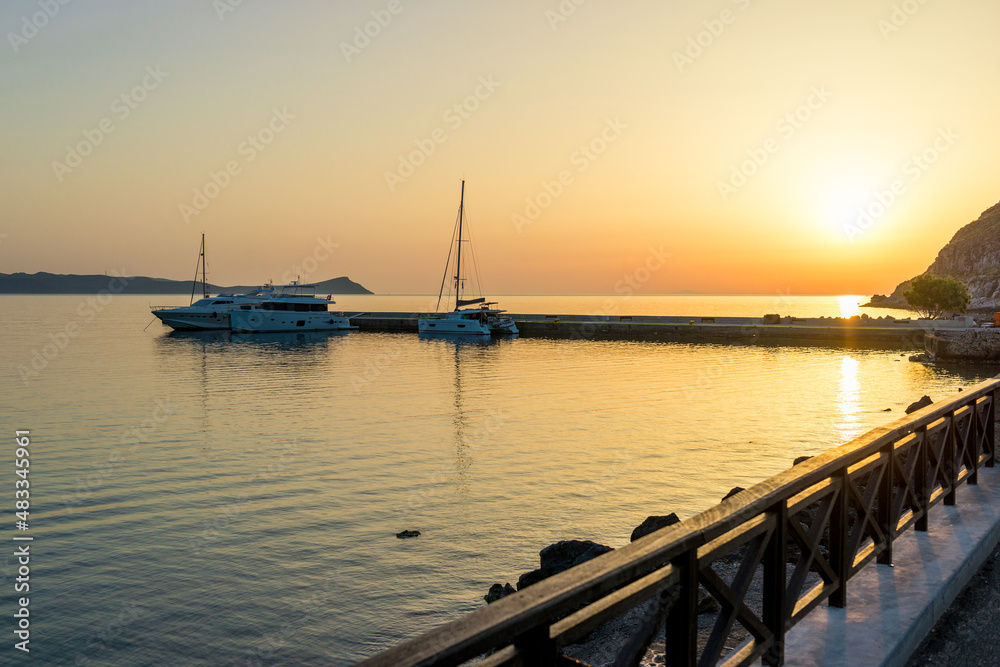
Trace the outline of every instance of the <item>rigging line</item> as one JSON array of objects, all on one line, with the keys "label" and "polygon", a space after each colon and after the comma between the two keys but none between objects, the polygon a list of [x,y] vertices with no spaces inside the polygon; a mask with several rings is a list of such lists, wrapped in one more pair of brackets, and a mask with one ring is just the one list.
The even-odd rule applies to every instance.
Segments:
[{"label": "rigging line", "polygon": [[449,246],[449,250],[439,295],[438,301],[435,308],[436,313],[439,309],[441,300],[444,293],[444,287],[448,277],[449,269],[451,265],[451,258],[455,243],[455,237],[458,231],[459,217],[461,214],[461,209],[456,219],[455,226],[453,229],[453,234]]},{"label": "rigging line", "polygon": [[[483,297],[486,293],[479,274],[478,267],[478,262],[475,253],[475,245],[471,237],[471,226],[469,226],[469,245],[475,279],[475,283],[478,289],[477,296]],[[468,215],[466,215],[466,220],[468,224]]]},{"label": "rigging line", "polygon": [[204,233],[202,235],[201,247],[198,260],[196,263],[196,269],[194,279],[192,283],[192,289],[191,294],[190,301],[189,305],[193,304],[193,299],[198,280],[199,267],[202,261],[204,254]]}]

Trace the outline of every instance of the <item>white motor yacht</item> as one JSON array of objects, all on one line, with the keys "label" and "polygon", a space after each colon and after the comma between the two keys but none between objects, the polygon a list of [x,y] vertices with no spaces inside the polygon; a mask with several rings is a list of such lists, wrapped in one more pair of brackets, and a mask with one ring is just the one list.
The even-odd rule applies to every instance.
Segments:
[{"label": "white motor yacht", "polygon": [[329,306],[335,303],[330,295],[323,299],[315,296],[316,285],[304,285],[296,282],[281,287],[279,292],[270,299],[254,304],[246,304],[229,312],[230,327],[234,333],[264,333],[298,331],[331,331],[356,329],[342,313],[329,311]]}]

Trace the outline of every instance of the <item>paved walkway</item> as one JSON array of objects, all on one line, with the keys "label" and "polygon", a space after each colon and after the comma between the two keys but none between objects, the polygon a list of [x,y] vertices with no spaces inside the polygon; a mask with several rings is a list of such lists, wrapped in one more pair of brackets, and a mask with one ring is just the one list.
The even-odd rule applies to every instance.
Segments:
[{"label": "paved walkway", "polygon": [[1000,544],[998,544],[982,567],[956,599],[907,663],[907,667],[947,666],[994,667],[1000,664]]},{"label": "paved walkway", "polygon": [[[995,558],[1000,537],[1000,467],[980,470],[980,485],[962,485],[957,491],[957,506],[947,507],[941,503],[930,510],[928,533],[909,530],[894,541],[894,566],[868,564],[847,583],[847,608],[841,609],[820,605],[793,628],[786,637],[786,667],[869,667],[903,667],[929,634],[933,638],[915,658],[917,665],[1000,665],[1000,562]],[[957,598],[970,581],[985,587],[990,593],[971,593],[967,604]],[[957,613],[949,620],[937,623],[951,606]],[[972,625],[977,614],[981,614],[982,630]]]}]

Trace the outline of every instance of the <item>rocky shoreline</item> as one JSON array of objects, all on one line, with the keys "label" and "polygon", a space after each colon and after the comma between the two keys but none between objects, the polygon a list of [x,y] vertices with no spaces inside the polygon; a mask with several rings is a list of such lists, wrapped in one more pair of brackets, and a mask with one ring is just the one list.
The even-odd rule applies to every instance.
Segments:
[{"label": "rocky shoreline", "polygon": [[[632,638],[635,631],[654,603],[650,600],[607,622],[579,642],[566,647],[563,652],[569,657],[597,667],[612,665],[622,649]],[[484,598],[488,604],[525,588],[545,578],[613,550],[611,546],[601,545],[588,540],[567,540],[552,544],[539,551],[540,567],[519,576],[516,588],[509,583],[494,583]],[[721,607],[714,597],[702,590],[699,596],[699,647],[706,644]],[[649,516],[631,532],[630,542],[680,521],[675,513]],[[737,548],[733,553],[713,563],[712,567],[725,582],[732,582],[740,568],[743,550]],[[644,667],[651,667],[666,664],[664,639],[662,633],[648,649],[640,664]],[[758,571],[749,588],[745,601],[749,608],[761,614],[763,602],[763,587],[762,574]],[[727,648],[735,648],[749,636],[737,623],[726,641]],[[745,489],[735,486],[721,499],[725,501]],[[810,458],[804,455],[793,462],[797,464]],[[811,575],[818,582],[818,575]]]},{"label": "rocky shoreline", "polygon": [[[566,656],[596,667],[609,667],[614,664],[620,652],[632,639],[636,629],[651,610],[655,600],[648,600],[607,622],[580,641],[562,649]],[[494,583],[483,597],[488,604],[519,591],[557,573],[564,571],[614,549],[588,540],[567,540],[551,544],[539,551],[539,568],[518,576],[516,588],[509,583]],[[698,606],[698,651],[706,646],[721,609],[719,602],[700,587]],[[733,582],[742,565],[745,548],[741,547],[710,564],[712,568],[727,585]],[[631,532],[630,543],[680,521],[675,513],[649,516]],[[763,610],[763,569],[758,567],[744,598],[746,606],[759,616]],[[652,667],[666,664],[665,639],[661,630],[640,662],[641,667]],[[749,637],[749,632],[736,622],[730,631],[725,644],[727,651],[734,649]],[[789,544],[786,556],[786,568],[790,577],[800,556],[796,546]],[[905,409],[908,415],[934,402],[929,396],[923,396]],[[806,577],[806,589],[820,582],[820,575],[811,570]],[[827,535],[819,543],[820,552],[829,559]],[[721,500],[726,500],[743,491],[743,487],[734,487]],[[794,459],[793,466],[809,460],[811,456],[801,456]],[[804,518],[804,524],[811,524],[813,518]]]}]

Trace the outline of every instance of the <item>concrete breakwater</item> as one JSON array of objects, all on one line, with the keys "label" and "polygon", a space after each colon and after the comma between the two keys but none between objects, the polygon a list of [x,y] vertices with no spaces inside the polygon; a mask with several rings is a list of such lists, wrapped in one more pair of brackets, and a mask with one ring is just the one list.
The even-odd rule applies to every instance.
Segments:
[{"label": "concrete breakwater", "polygon": [[959,361],[1000,362],[1000,328],[987,328],[985,329],[970,329],[950,332],[940,331],[927,334],[924,340],[925,349],[932,355],[935,360],[944,361]]},{"label": "concrete breakwater", "polygon": [[[805,318],[770,316],[758,318],[724,317],[553,315],[539,314],[512,314],[522,337],[541,337],[577,339],[776,344],[795,345],[830,345],[852,347],[883,347],[897,349],[924,349],[924,335],[931,332],[968,330],[969,320],[920,320],[885,318]],[[387,312],[383,313],[364,313],[351,318],[351,323],[363,331],[390,332],[417,332],[418,313]]]}]

